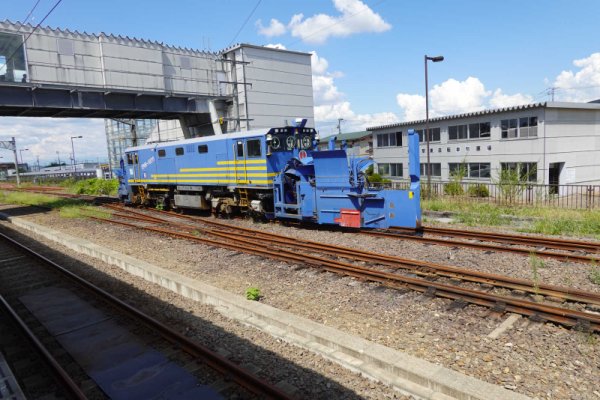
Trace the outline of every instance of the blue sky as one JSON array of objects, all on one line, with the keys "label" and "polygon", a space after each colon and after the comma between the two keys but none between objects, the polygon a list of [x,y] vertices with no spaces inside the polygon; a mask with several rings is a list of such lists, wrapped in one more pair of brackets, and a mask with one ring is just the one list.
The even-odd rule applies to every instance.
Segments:
[{"label": "blue sky", "polygon": [[[422,117],[424,107],[423,54],[444,55],[445,61],[430,66],[430,105],[433,116],[550,99],[543,90],[556,85],[556,100],[585,101],[600,98],[600,31],[596,18],[600,13],[600,0],[562,1],[480,1],[318,0],[237,0],[203,1],[181,0],[169,3],[162,1],[64,0],[43,25],[95,33],[106,32],[156,40],[175,45],[216,50],[226,47],[233,41],[257,44],[277,44],[292,50],[315,52],[313,68],[317,125],[325,135],[333,131],[336,117],[344,118],[343,130],[361,129],[366,126]],[[105,157],[102,121],[69,121],[63,126],[55,122],[43,122],[43,128],[50,136],[82,125],[93,139],[87,140],[81,151],[87,158]],[[3,19],[23,20],[36,0],[3,3]],[[0,129],[14,133],[16,128],[36,130],[41,121],[2,119]],[[56,0],[41,0],[31,23],[38,23]],[[42,158],[47,157],[50,142],[34,148]],[[257,4],[256,9],[236,39],[236,34]],[[26,145],[34,147],[35,143],[23,137]],[[40,130],[35,137],[45,135]]]}]

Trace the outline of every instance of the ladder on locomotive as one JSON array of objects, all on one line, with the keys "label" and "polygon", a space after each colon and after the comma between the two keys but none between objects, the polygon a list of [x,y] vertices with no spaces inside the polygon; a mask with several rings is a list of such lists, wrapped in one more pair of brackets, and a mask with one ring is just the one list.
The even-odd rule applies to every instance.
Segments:
[{"label": "ladder on locomotive", "polygon": [[240,188],[239,190],[238,188],[239,196],[239,205],[242,207],[247,207],[249,206],[249,202],[248,189],[246,188]]}]

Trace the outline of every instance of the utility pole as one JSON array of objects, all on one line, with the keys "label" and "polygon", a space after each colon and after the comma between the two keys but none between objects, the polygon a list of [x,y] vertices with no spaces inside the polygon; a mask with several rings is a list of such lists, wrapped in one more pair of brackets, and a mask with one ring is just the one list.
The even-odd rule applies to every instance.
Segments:
[{"label": "utility pole", "polygon": [[341,131],[341,121],[345,120],[342,118],[338,118],[338,123],[337,125],[338,133],[340,136],[342,132]]},{"label": "utility pole", "polygon": [[15,137],[11,137],[13,138],[9,141],[0,141],[0,148],[14,151],[13,152],[15,168],[16,172],[16,178],[17,186],[20,186],[20,180],[19,167],[17,153]]}]

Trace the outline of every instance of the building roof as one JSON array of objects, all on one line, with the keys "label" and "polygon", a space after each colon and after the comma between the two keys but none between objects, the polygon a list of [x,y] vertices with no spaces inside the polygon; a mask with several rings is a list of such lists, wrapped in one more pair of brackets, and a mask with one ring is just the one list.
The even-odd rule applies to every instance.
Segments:
[{"label": "building roof", "polygon": [[34,31],[38,33],[52,34],[59,37],[84,39],[97,41],[99,37],[108,42],[130,45],[134,45],[147,48],[163,48],[172,51],[191,55],[209,57],[213,58],[241,47],[249,47],[268,50],[306,55],[312,55],[309,53],[249,44],[243,43],[239,43],[219,51],[205,50],[183,47],[175,45],[167,44],[161,41],[120,35],[116,35],[111,33],[89,33],[85,31],[81,32],[77,30],[64,29],[56,27],[44,26],[37,27],[29,23],[23,23],[19,21],[13,21],[6,19],[0,21],[0,29],[9,32],[15,32],[28,33]]},{"label": "building roof", "polygon": [[331,135],[327,137],[323,138],[323,140],[328,140],[333,136],[335,136],[337,142],[339,142],[343,140],[349,141],[350,140],[357,140],[371,135],[371,133],[367,131],[358,131],[356,132],[351,132],[334,135]]},{"label": "building roof", "polygon": [[[600,110],[600,104],[594,102],[586,103],[564,102],[539,102],[541,103],[536,103],[493,109],[482,110],[469,113],[458,114],[440,117],[432,118],[429,119],[429,123],[433,123],[442,121],[473,117],[477,116],[493,114],[539,108],[553,108],[576,109],[585,109]],[[412,126],[426,123],[425,118],[421,120],[408,121],[385,125],[371,127],[367,127],[367,131],[371,131],[390,128]]]}]

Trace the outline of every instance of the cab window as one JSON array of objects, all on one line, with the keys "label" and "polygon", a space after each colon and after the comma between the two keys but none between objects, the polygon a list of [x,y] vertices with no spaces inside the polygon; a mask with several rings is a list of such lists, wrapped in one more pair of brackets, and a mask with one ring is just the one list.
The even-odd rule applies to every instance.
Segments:
[{"label": "cab window", "polygon": [[236,156],[239,158],[243,158],[244,156],[244,148],[243,143],[242,141],[238,141],[236,144]]},{"label": "cab window", "polygon": [[204,144],[198,146],[198,153],[202,154],[203,153],[207,153],[208,151],[208,145]]},{"label": "cab window", "polygon": [[247,151],[248,157],[261,157],[261,140],[259,139],[252,139],[254,140],[249,140],[245,143],[247,143]]},{"label": "cab window", "polygon": [[178,156],[184,155],[184,151],[183,147],[178,147],[176,148],[175,149],[175,154]]},{"label": "cab window", "polygon": [[158,156],[160,157],[164,157],[166,156],[166,152],[165,149],[159,149],[158,152]]},{"label": "cab window", "polygon": [[131,153],[127,153],[127,163],[128,165],[132,165],[133,164],[133,160],[132,155]]}]

